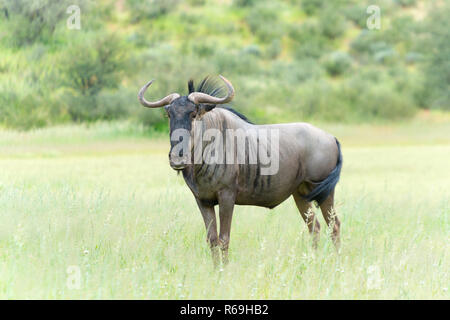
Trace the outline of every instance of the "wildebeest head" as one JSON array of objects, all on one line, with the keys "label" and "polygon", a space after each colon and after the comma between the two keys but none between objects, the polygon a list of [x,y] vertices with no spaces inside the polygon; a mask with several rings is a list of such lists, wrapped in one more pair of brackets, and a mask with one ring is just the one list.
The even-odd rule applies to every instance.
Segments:
[{"label": "wildebeest head", "polygon": [[185,168],[189,161],[190,154],[185,151],[190,150],[189,145],[192,127],[192,123],[195,119],[199,119],[202,115],[211,110],[218,104],[224,104],[230,102],[234,96],[234,89],[231,83],[227,79],[220,75],[219,77],[223,80],[227,88],[227,95],[222,98],[216,96],[221,93],[222,88],[213,86],[211,82],[208,78],[204,79],[195,91],[192,79],[188,82],[189,96],[181,96],[177,93],[173,93],[156,102],[149,102],[144,98],[144,94],[147,88],[152,84],[153,80],[147,83],[138,93],[138,99],[143,106],[150,108],[164,107],[169,118],[171,145],[171,149],[169,153],[169,159],[171,167],[176,170],[181,170]]}]

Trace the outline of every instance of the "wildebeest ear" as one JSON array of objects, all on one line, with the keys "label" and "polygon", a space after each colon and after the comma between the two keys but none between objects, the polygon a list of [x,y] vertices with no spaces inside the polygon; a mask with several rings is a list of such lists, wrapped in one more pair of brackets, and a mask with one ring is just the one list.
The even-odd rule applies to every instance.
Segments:
[{"label": "wildebeest ear", "polygon": [[212,110],[216,107],[216,105],[206,104],[200,104],[198,107],[198,109],[197,116],[201,116],[208,112]]},{"label": "wildebeest ear", "polygon": [[210,104],[206,105],[203,106],[206,112],[210,111],[216,107],[216,105],[208,105]]}]

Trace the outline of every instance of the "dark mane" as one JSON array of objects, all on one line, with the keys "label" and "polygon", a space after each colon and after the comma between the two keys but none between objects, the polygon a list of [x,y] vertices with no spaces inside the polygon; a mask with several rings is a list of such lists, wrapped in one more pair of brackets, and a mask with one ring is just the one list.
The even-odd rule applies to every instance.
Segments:
[{"label": "dark mane", "polygon": [[251,124],[255,124],[254,123],[250,121],[247,117],[234,109],[227,105],[220,105],[219,108],[222,108],[227,110],[231,112],[246,122]]},{"label": "dark mane", "polygon": [[[207,76],[200,83],[195,90],[193,79],[189,80],[188,85],[189,93],[196,92],[201,92],[215,97],[219,97],[223,96],[226,92],[225,87],[219,83],[215,80]],[[217,107],[225,109],[231,112],[240,118],[248,123],[253,124],[247,117],[234,109],[230,105],[224,104],[226,105],[218,105]]]}]

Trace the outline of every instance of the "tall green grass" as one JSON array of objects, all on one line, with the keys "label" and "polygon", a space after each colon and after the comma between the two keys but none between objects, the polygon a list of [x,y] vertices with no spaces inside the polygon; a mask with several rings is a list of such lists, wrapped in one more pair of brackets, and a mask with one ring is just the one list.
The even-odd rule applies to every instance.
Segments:
[{"label": "tall green grass", "polygon": [[[192,195],[181,177],[171,170],[167,161],[168,139],[150,138],[138,130],[131,135],[125,125],[57,128],[22,133],[5,131],[0,133],[0,298],[108,299],[128,298],[145,299],[262,299],[266,298],[277,299],[448,299],[449,270],[450,196],[448,188],[450,151],[449,128],[442,126],[434,133],[433,125],[420,122],[407,126],[353,127],[329,126],[329,130],[339,138],[343,146],[344,168],[336,193],[337,212],[342,221],[342,252],[337,254],[329,238],[323,219],[319,219],[323,227],[318,249],[313,251],[306,227],[291,198],[273,210],[254,207],[236,206],[233,222],[230,247],[230,265],[214,271],[206,242],[203,222]],[[81,275],[80,289],[74,289],[67,285],[70,275],[67,268],[78,267]],[[413,132],[418,128],[429,131],[422,140],[417,141]],[[433,138],[441,133],[446,135],[439,141]],[[374,138],[381,132],[392,132],[378,138]]]}]

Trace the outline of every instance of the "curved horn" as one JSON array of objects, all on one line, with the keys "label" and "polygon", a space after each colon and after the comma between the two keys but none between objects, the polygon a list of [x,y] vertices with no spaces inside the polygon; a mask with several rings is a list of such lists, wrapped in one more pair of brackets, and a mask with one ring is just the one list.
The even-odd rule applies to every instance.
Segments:
[{"label": "curved horn", "polygon": [[214,97],[210,95],[204,93],[198,92],[194,92],[190,94],[189,93],[188,99],[195,103],[196,104],[204,103],[211,104],[223,104],[229,102],[233,99],[234,95],[234,89],[230,81],[229,81],[224,77],[220,75],[218,76],[224,81],[226,85],[228,90],[228,95],[223,98]]},{"label": "curved horn", "polygon": [[169,104],[180,96],[178,93],[173,93],[167,96],[162,99],[155,102],[151,102],[147,101],[144,97],[145,92],[149,86],[153,83],[154,80],[151,80],[145,85],[141,88],[138,94],[138,99],[143,106],[150,108],[155,108],[164,106]]}]

